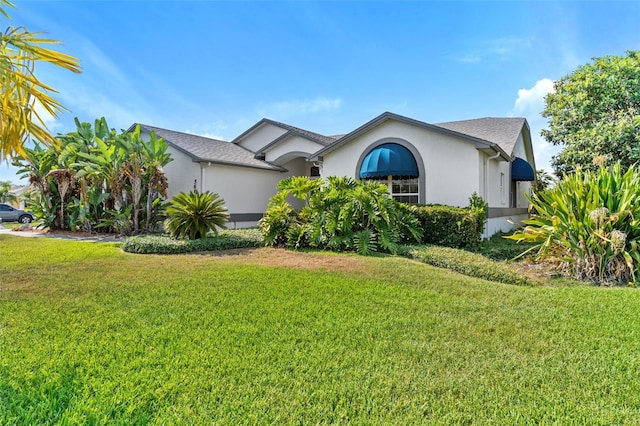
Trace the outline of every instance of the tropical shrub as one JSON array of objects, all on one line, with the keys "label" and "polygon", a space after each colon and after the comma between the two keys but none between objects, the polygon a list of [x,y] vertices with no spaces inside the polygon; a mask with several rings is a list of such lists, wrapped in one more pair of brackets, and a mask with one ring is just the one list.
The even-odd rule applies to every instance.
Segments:
[{"label": "tropical shrub", "polygon": [[477,248],[481,240],[482,234],[481,230],[484,226],[484,219],[475,211],[469,208],[464,208],[439,205],[413,205],[410,208],[418,220],[423,231],[421,242],[425,244],[430,244],[471,250]]},{"label": "tropical shrub", "polygon": [[191,240],[205,238],[209,232],[217,235],[218,231],[217,228],[225,228],[229,217],[228,212],[224,204],[224,200],[217,194],[208,191],[201,193],[195,190],[188,193],[182,192],[178,194],[170,201],[166,211],[165,227],[172,237],[177,238],[186,238]]},{"label": "tropical shrub", "polygon": [[469,209],[477,215],[478,231],[481,236],[484,233],[485,225],[488,215],[488,211],[489,207],[487,202],[480,196],[474,191],[469,200]]},{"label": "tropical shrub", "polygon": [[24,155],[17,157],[14,162],[23,178],[28,178],[36,193],[27,200],[27,205],[41,221],[43,225],[52,229],[92,232],[98,230],[126,235],[152,231],[157,227],[168,185],[162,167],[171,161],[166,142],[152,133],[147,141],[142,138],[139,126],[132,132],[110,130],[104,118],[96,119],[93,127],[88,123],[82,123],[76,118],[77,131],[58,137],[59,144],[46,147],[36,142],[33,148],[24,148]]},{"label": "tropical shrub", "polygon": [[[371,181],[359,181],[346,177],[330,177],[326,179],[310,179],[306,177],[291,177],[278,183],[278,193],[271,198],[266,212],[259,225],[267,245],[284,245],[294,248],[310,247],[341,251],[356,251],[362,254],[371,254],[378,251],[396,253],[399,243],[410,241],[418,241],[421,236],[420,224],[409,209],[391,198],[385,185]],[[301,208],[295,208],[292,202],[295,198],[303,203]]]},{"label": "tropical shrub", "polygon": [[171,254],[188,253],[259,247],[263,244],[262,235],[260,231],[256,229],[239,229],[237,230],[222,230],[217,235],[195,240],[183,239],[176,239],[166,235],[140,235],[127,238],[122,247],[125,252],[144,254]]},{"label": "tropical shrub", "polygon": [[532,195],[529,200],[536,213],[528,220],[524,221],[525,227],[508,238],[538,243],[533,248],[537,258],[556,262],[560,270],[576,278],[602,283],[613,281],[623,283],[634,282],[638,279],[637,270],[640,263],[640,176],[635,165],[623,173],[619,163],[607,168],[602,166],[596,171],[586,171],[579,169],[574,173],[567,176],[553,188]]}]

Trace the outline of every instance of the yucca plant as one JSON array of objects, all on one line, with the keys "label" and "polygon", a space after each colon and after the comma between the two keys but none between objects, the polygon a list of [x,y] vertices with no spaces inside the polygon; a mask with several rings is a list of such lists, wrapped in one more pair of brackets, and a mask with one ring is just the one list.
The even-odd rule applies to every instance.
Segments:
[{"label": "yucca plant", "polygon": [[182,192],[176,195],[170,202],[166,210],[166,214],[165,227],[174,238],[186,238],[191,240],[203,238],[210,232],[217,234],[219,228],[224,229],[229,216],[223,200],[219,195],[208,191],[201,193],[195,190],[188,193]]},{"label": "yucca plant", "polygon": [[563,179],[552,189],[535,193],[530,198],[531,205],[536,213],[528,220],[524,221],[525,227],[508,238],[540,243],[529,250],[537,251],[537,259],[556,261],[561,270],[579,279],[585,279],[601,283],[616,281],[622,283],[635,282],[638,278],[637,271],[640,260],[640,176],[635,166],[622,173],[620,165],[616,164],[608,168],[600,167],[596,172],[579,170]]}]

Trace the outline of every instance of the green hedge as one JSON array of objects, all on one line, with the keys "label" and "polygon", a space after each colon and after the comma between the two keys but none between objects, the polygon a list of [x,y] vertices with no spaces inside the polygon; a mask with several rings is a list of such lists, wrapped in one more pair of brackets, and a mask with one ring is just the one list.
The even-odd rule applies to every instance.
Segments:
[{"label": "green hedge", "polygon": [[167,235],[146,235],[131,237],[127,239],[123,245],[123,250],[130,253],[149,254],[173,254],[212,251],[240,248],[258,247],[263,245],[262,233],[256,229],[244,229],[242,230],[227,230],[221,231],[218,235],[196,240],[174,239]]},{"label": "green hedge", "polygon": [[422,226],[423,232],[422,243],[456,248],[471,249],[476,249],[479,245],[482,237],[481,232],[483,225],[477,213],[468,208],[464,208],[439,205],[413,205],[412,210]]},{"label": "green hedge", "polygon": [[495,261],[487,258],[480,254],[447,247],[429,246],[404,246],[401,253],[406,257],[414,259],[433,266],[447,268],[468,276],[474,277],[507,284],[522,285],[529,285],[533,284],[530,280],[511,268],[508,263]]}]

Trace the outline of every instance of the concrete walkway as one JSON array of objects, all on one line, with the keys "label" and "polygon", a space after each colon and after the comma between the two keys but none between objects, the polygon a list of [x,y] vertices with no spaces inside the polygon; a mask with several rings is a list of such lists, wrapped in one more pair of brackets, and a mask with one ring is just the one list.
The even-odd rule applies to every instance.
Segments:
[{"label": "concrete walkway", "polygon": [[12,224],[7,224],[4,228],[0,223],[0,235],[10,235],[22,237],[39,238],[52,238],[77,241],[90,242],[123,242],[125,238],[122,238],[110,235],[89,235],[81,233],[76,234],[70,233],[52,233],[39,230],[23,231],[13,231],[12,228],[6,227]]}]

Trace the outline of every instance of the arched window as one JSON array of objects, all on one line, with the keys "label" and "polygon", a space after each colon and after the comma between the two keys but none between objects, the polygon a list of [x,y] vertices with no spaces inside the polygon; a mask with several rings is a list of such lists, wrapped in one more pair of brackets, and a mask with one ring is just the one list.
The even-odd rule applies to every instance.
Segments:
[{"label": "arched window", "polygon": [[374,148],[365,156],[360,167],[359,176],[360,179],[368,179],[384,181],[389,187],[389,191],[394,199],[406,203],[417,203],[419,200],[419,175],[417,163],[412,153],[405,147],[401,145],[393,143],[385,143]]}]

